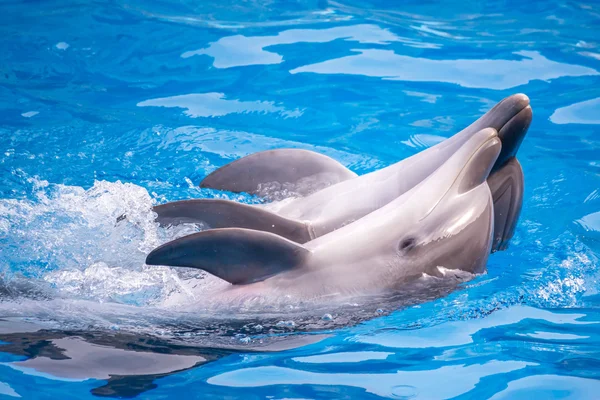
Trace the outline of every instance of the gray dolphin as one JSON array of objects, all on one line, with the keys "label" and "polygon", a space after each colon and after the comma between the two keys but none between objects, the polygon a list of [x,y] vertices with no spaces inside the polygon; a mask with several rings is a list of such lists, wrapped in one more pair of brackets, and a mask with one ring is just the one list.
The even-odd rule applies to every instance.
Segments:
[{"label": "gray dolphin", "polygon": [[[203,221],[213,228],[239,227],[266,231],[274,233],[299,243],[303,243],[328,233],[362,217],[390,202],[415,186],[433,172],[478,131],[487,127],[495,128],[502,143],[502,151],[492,169],[493,173],[488,182],[494,197],[496,225],[502,228],[495,231],[492,250],[501,250],[505,248],[513,234],[521,210],[523,189],[523,174],[515,155],[531,122],[532,112],[528,97],[523,94],[517,94],[506,98],[468,127],[445,141],[388,167],[358,177],[338,162],[320,154],[305,150],[293,149],[270,150],[253,154],[235,161],[215,171],[202,181],[201,186],[224,190],[257,194],[271,182],[288,182],[293,184],[296,192],[307,196],[294,199],[276,210],[261,206],[252,206],[225,200],[203,199],[181,201],[164,204],[154,208],[162,225]],[[316,186],[323,189],[313,193],[308,192]]]},{"label": "gray dolphin", "polygon": [[424,274],[439,276],[445,269],[478,273],[484,270],[491,248],[494,223],[494,214],[492,196],[486,180],[501,151],[501,144],[496,129],[486,128],[473,134],[436,170],[392,201],[354,222],[307,242],[303,245],[269,232],[238,228],[211,229],[175,240],[158,247],[147,256],[146,263],[150,265],[165,265],[198,268],[234,284],[216,295],[218,300],[233,300],[242,296],[254,295],[279,297],[285,295],[306,299],[319,299],[325,296],[373,294],[394,289]]}]

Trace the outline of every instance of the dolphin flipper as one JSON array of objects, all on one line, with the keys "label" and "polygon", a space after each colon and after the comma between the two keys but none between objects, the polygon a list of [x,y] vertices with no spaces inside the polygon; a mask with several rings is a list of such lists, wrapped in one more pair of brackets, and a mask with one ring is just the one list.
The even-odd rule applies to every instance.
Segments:
[{"label": "dolphin flipper", "polygon": [[227,200],[211,199],[197,199],[172,202],[156,206],[152,209],[158,214],[156,221],[163,226],[174,225],[185,223],[196,223],[201,222],[205,223],[211,228],[244,228],[270,232],[298,243],[304,243],[312,239],[310,234],[308,225],[299,221],[283,217],[258,207]]},{"label": "dolphin flipper", "polygon": [[273,184],[280,186],[287,184],[291,185],[292,191],[301,196],[305,196],[317,190],[357,176],[357,175],[332,158],[312,151],[300,149],[278,149],[264,151],[252,154],[232,162],[216,170],[202,180],[199,187],[246,193],[269,196],[268,187]]},{"label": "dolphin flipper", "polygon": [[514,233],[522,207],[524,186],[524,179],[521,166],[517,159],[514,157],[508,160],[500,169],[492,173],[487,181],[493,198],[494,206],[494,233],[492,245],[492,252],[504,250],[508,247],[509,242]]},{"label": "dolphin flipper", "polygon": [[146,258],[146,265],[163,265],[196,268],[203,270],[233,284],[246,284],[261,281],[269,277],[294,268],[299,268],[311,252],[301,245],[271,233],[239,228],[229,228],[225,229],[213,229],[186,236],[167,243],[153,250]]}]

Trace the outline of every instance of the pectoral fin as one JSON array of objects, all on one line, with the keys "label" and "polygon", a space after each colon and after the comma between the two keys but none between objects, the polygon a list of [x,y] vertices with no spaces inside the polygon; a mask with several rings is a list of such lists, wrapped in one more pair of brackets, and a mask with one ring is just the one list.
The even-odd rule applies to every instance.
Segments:
[{"label": "pectoral fin", "polygon": [[244,228],[270,232],[298,243],[304,243],[312,239],[308,225],[300,221],[285,218],[258,207],[227,200],[209,199],[196,199],[168,203],[154,207],[154,211],[158,214],[157,220],[162,226],[175,225],[183,223],[205,223],[211,228]]},{"label": "pectoral fin", "polygon": [[282,272],[301,267],[311,252],[303,246],[271,233],[239,228],[229,228],[225,229],[213,229],[190,235],[167,243],[155,249],[147,256],[146,265],[161,265],[187,267],[201,269],[233,284],[247,284],[263,280]]}]

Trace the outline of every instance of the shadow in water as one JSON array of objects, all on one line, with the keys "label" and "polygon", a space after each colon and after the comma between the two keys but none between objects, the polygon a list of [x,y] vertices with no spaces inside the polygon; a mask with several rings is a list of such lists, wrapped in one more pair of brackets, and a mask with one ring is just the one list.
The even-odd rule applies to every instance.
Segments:
[{"label": "shadow in water", "polygon": [[23,323],[0,319],[0,351],[27,358],[23,360],[10,362],[6,365],[25,374],[47,377],[51,379],[83,381],[89,379],[107,380],[105,384],[90,391],[94,396],[130,398],[157,387],[156,379],[203,365],[229,355],[238,353],[278,351],[295,348],[322,340],[327,335],[298,335],[275,339],[253,347],[228,348],[224,347],[196,346],[143,334],[100,331],[64,331],[41,329],[37,330],[34,324]]},{"label": "shadow in water", "polygon": [[[424,277],[404,286],[399,290],[379,296],[355,298],[342,304],[330,304],[325,308],[317,308],[283,314],[251,313],[247,315],[233,312],[216,315],[198,315],[193,319],[177,318],[160,322],[160,316],[155,322],[153,332],[166,332],[159,336],[148,333],[90,327],[84,323],[73,329],[59,328],[74,325],[33,317],[0,317],[0,351],[24,358],[2,364],[26,375],[43,377],[54,380],[82,381],[93,379],[107,382],[91,390],[94,396],[130,398],[157,387],[157,379],[200,366],[233,354],[286,351],[315,343],[331,336],[331,330],[352,326],[406,307],[445,296],[458,288],[473,275],[448,272],[444,278]],[[79,309],[71,306],[75,318]]]}]

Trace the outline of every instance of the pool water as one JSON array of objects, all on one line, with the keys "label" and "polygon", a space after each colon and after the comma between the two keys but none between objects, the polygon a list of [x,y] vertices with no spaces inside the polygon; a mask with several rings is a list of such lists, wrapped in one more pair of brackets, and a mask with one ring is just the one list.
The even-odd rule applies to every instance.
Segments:
[{"label": "pool water", "polygon": [[[3,1],[0,5],[0,259],[0,398],[77,399],[105,397],[170,398],[268,398],[527,399],[531,398],[596,399],[600,390],[600,268],[600,5],[594,2],[534,1],[391,2],[378,0],[201,2],[184,0],[38,1]],[[525,174],[525,199],[519,224],[509,250],[491,255],[487,272],[440,296],[392,307],[389,303],[342,311],[322,309],[316,322],[301,320],[297,314],[253,316],[250,322],[226,315],[200,315],[193,306],[202,302],[202,288],[213,284],[196,271],[144,266],[145,254],[163,242],[202,228],[194,225],[162,230],[152,222],[151,205],[187,198],[225,198],[245,202],[260,201],[250,196],[197,188],[201,179],[220,166],[256,151],[285,147],[310,149],[333,157],[360,175],[378,169],[436,144],[471,123],[502,98],[521,91],[530,97],[535,117],[518,155]],[[124,213],[128,221],[114,223]]]}]

